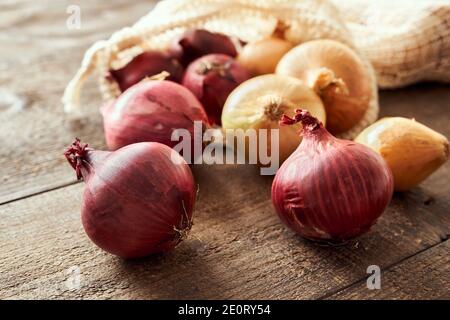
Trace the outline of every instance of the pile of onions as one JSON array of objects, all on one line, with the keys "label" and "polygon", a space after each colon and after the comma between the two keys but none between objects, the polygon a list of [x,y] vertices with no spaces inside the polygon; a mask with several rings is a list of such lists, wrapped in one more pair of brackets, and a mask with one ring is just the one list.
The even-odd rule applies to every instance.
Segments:
[{"label": "pile of onions", "polygon": [[249,78],[248,72],[231,57],[223,54],[211,54],[202,57],[191,63],[187,69],[182,82],[182,85],[189,89],[199,100],[202,104],[209,118],[211,124],[221,125],[221,115],[223,106],[229,94],[241,83]]},{"label": "pile of onions", "polygon": [[[247,44],[238,54],[233,38],[201,29],[190,29],[174,40],[166,52],[150,51],[138,55],[122,68],[109,71],[107,78],[116,82],[123,93],[115,100],[102,108],[106,141],[111,152],[94,150],[76,139],[66,150],[65,156],[77,175],[86,182],[82,206],[82,223],[89,238],[104,251],[126,258],[134,258],[171,250],[184,239],[191,227],[195,196],[195,183],[189,167],[181,155],[172,149],[181,141],[172,141],[173,130],[186,129],[190,134],[192,149],[203,136],[203,131],[211,124],[222,125],[223,129],[241,130],[254,129],[259,133],[267,129],[268,156],[277,147],[281,164],[272,185],[272,202],[283,223],[305,238],[333,243],[340,243],[365,233],[383,212],[391,199],[394,187],[392,173],[384,159],[370,148],[352,141],[337,139],[324,128],[324,121],[332,134],[345,133],[363,119],[373,95],[373,79],[362,60],[353,50],[338,42],[330,40],[310,41],[295,47],[281,36],[278,28],[271,37]],[[448,144],[434,134],[435,157],[444,146],[448,157]],[[279,141],[271,141],[271,129],[279,129]],[[150,78],[162,72],[167,75],[167,79]],[[196,131],[194,122],[201,122],[203,130]],[[254,151],[245,143],[245,155]],[[256,160],[263,164],[258,153]],[[256,135],[258,148],[260,135]]]},{"label": "pile of onions", "polygon": [[178,82],[180,82],[182,78],[184,69],[178,60],[166,53],[158,51],[147,51],[135,57],[126,65],[123,68],[115,70],[110,70],[109,74],[117,83],[122,92],[145,78],[154,76],[164,71],[168,73],[167,80]]},{"label": "pile of onions", "polygon": [[351,49],[342,43],[332,40],[314,40],[302,44],[289,51],[280,61],[276,69],[276,74],[288,75],[301,79],[317,92],[324,104],[327,114],[327,128],[333,135],[343,133],[354,127],[361,121],[369,107],[370,102],[373,96],[373,79],[362,59]]},{"label": "pile of onions", "polygon": [[105,105],[102,111],[106,141],[110,150],[115,150],[129,144],[140,142],[159,142],[173,148],[180,141],[172,141],[172,132],[176,129],[187,129],[191,135],[191,146],[194,146],[195,133],[194,128],[194,121],[201,121],[204,127],[208,127],[208,118],[201,104],[197,99],[188,89],[174,82],[163,80],[146,80],[128,89],[112,103]]},{"label": "pile of onions", "polygon": [[187,65],[196,59],[205,55],[216,53],[219,54],[223,54],[234,57],[238,54],[234,43],[229,37],[223,34],[211,32],[203,29],[191,29],[186,31],[172,42],[169,51],[172,57],[176,57],[185,67]]},{"label": "pile of onions", "polygon": [[282,165],[276,175],[272,187],[272,200],[275,208],[282,221],[291,229],[302,236],[309,239],[334,243],[338,243],[360,235],[369,230],[379,216],[383,213],[393,194],[393,179],[391,171],[382,157],[368,147],[351,141],[338,139],[334,137],[323,127],[322,123],[305,111],[297,110],[295,116],[291,118],[284,116],[281,123],[291,125],[301,121],[303,128],[302,133],[303,139],[299,147]]},{"label": "pile of onions", "polygon": [[195,198],[195,183],[189,167],[180,155],[165,145],[149,142],[129,145],[114,152],[96,151],[77,140],[66,150],[65,155],[70,164],[76,171],[78,180],[82,178],[86,182],[82,205],[82,224],[88,236],[97,246],[110,253],[126,258],[136,258],[159,252],[164,252],[172,249],[185,238],[192,225],[192,217]]},{"label": "pile of onions", "polygon": [[[222,127],[225,129],[253,129],[257,130],[262,129],[279,129],[279,154],[280,162],[284,161],[297,147],[301,140],[301,136],[297,133],[300,125],[288,127],[289,126],[280,127],[279,122],[283,114],[293,116],[298,105],[303,106],[323,122],[325,122],[325,111],[320,97],[300,80],[286,76],[271,74],[273,75],[264,75],[253,78],[244,82],[231,93],[226,102],[222,112]],[[269,134],[268,137],[268,146],[270,151],[272,145]]]}]

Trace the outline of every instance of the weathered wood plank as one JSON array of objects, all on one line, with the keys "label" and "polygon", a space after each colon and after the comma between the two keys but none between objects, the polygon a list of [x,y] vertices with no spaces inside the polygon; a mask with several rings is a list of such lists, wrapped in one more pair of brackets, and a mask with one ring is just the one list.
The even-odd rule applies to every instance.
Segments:
[{"label": "weathered wood plank", "polygon": [[[101,102],[94,81],[89,83],[85,101],[86,110],[93,109],[92,113],[87,112],[86,117],[75,119],[68,117],[62,110],[61,99],[64,88],[79,66],[84,52],[94,41],[108,37],[111,33],[134,22],[152,8],[154,1],[135,1],[131,2],[123,0],[103,1],[52,1],[0,3],[0,48],[0,143],[0,203],[12,200],[73,182],[73,177],[64,168],[64,159],[60,156],[64,148],[76,135],[97,145],[103,145],[102,123],[97,110]],[[81,30],[66,29],[67,9],[68,4],[78,4],[81,8]],[[25,107],[11,110],[6,103],[2,103],[5,92],[25,100]]]},{"label": "weathered wood plank", "polygon": [[[72,49],[76,55],[80,55],[95,41],[109,37],[111,33],[133,23],[151,9],[156,1],[137,1],[115,0],[108,1],[94,0],[90,1],[82,0],[71,1],[67,0],[45,0],[37,1],[28,0],[19,2],[15,1],[0,3],[0,28],[2,32],[0,38],[1,47],[0,60],[5,68],[22,64],[38,64],[44,61],[42,56],[59,52],[59,50]],[[80,10],[80,29],[74,28],[68,28],[66,23],[71,13],[67,11],[69,6],[78,6]],[[71,73],[67,74],[68,77],[72,76],[79,61],[73,54],[66,57],[66,62],[75,65],[69,65]],[[60,65],[53,69],[46,69],[49,75],[63,65]],[[42,79],[33,77],[37,83]],[[16,77],[21,77],[21,73],[17,72]],[[53,84],[59,84],[56,79]],[[66,84],[60,82],[60,87]]]},{"label": "weathered wood plank", "polygon": [[377,290],[367,290],[365,280],[357,284],[330,297],[330,299],[436,299],[450,299],[450,265],[449,261],[450,241],[444,242],[416,255],[381,273],[381,289]]},{"label": "weathered wood plank", "polygon": [[[319,298],[365,278],[367,266],[374,264],[385,267],[442,241],[449,234],[448,200],[438,198],[426,206],[422,191],[418,191],[395,197],[390,207],[370,233],[362,237],[358,241],[342,247],[321,247],[299,238],[282,226],[272,208],[269,194],[271,178],[259,176],[255,167],[237,166],[198,166],[193,170],[200,187],[200,195],[195,214],[195,223],[190,237],[173,252],[136,261],[125,261],[102,252],[89,242],[83,232],[79,218],[80,198],[83,186],[78,184],[0,206],[0,298],[127,298],[138,299],[175,298],[235,298],[239,299],[252,298],[289,298],[294,299]],[[65,285],[68,267],[77,266],[81,269],[82,283],[80,290],[70,291]]]}]

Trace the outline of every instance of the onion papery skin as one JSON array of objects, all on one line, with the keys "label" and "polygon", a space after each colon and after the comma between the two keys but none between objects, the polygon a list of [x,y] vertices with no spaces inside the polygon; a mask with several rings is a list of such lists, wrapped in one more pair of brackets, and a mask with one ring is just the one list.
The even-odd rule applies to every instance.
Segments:
[{"label": "onion papery skin", "polygon": [[[279,122],[283,114],[291,116],[295,115],[295,110],[301,105],[324,123],[326,119],[325,109],[319,96],[310,88],[301,81],[295,78],[281,75],[270,74],[252,78],[244,82],[235,89],[229,96],[224,106],[222,113],[222,127],[225,129],[244,129],[242,130],[253,129],[257,130],[264,129],[279,129],[279,160],[281,164],[298,146],[302,138],[297,132],[301,128],[301,124],[290,126],[280,126]],[[272,144],[270,135],[267,136],[269,151],[272,147]]]},{"label": "onion papery skin", "polygon": [[320,39],[306,42],[295,47],[285,54],[278,64],[275,73],[295,77],[303,81],[316,91],[323,101],[327,114],[326,128],[334,135],[341,134],[351,129],[361,121],[369,107],[370,102],[374,95],[373,89],[372,78],[363,60],[352,49],[337,41],[325,39]]},{"label": "onion papery skin", "polygon": [[241,83],[249,79],[249,73],[231,57],[223,54],[211,54],[202,57],[191,63],[187,69],[183,78],[182,84],[192,92],[199,100],[202,104],[209,118],[211,124],[221,125],[221,119],[222,109],[229,94]]},{"label": "onion papery skin", "polygon": [[377,153],[363,145],[347,140],[337,139],[324,129],[322,124],[314,129],[304,123],[303,140],[297,149],[282,165],[275,176],[272,187],[272,198],[273,204],[282,222],[299,235],[308,239],[333,243],[341,243],[358,236],[369,230],[386,208],[393,194],[393,179],[392,174],[385,161]]},{"label": "onion papery skin", "polygon": [[[180,155],[168,147],[158,143],[148,142],[129,145],[114,152],[98,151],[89,149],[82,152],[82,145],[77,140],[65,153],[75,160],[75,167],[86,184],[83,197],[81,218],[86,234],[97,246],[110,253],[125,258],[136,258],[173,249],[187,234],[192,224],[192,218],[196,192],[194,180],[189,167]],[[171,159],[177,159],[176,164]]]},{"label": "onion papery skin", "polygon": [[211,32],[203,29],[189,29],[173,41],[170,46],[169,51],[171,55],[179,59],[184,66],[188,65],[193,61],[203,56],[214,53],[219,54],[224,54],[233,57],[237,57],[237,51],[234,43],[229,37],[223,34]]},{"label": "onion papery skin", "polygon": [[236,60],[243,66],[254,76],[275,73],[276,67],[279,61],[289,50],[293,48],[293,44],[283,39],[275,37],[270,37],[246,44],[240,52]]},{"label": "onion papery skin", "polygon": [[112,103],[105,105],[102,109],[106,142],[110,150],[115,150],[127,145],[139,142],[158,142],[172,147],[180,142],[171,140],[172,131],[176,129],[187,129],[191,135],[191,146],[194,146],[194,121],[201,121],[206,128],[209,124],[206,113],[198,99],[187,89],[179,84],[170,81],[160,80],[148,80],[133,86],[127,90]]},{"label": "onion papery skin", "polygon": [[363,144],[380,154],[385,160],[393,173],[394,179],[394,190],[399,191],[406,191],[412,189],[424,180],[446,162],[450,155],[449,141],[445,136],[422,124],[414,120],[400,117],[388,117],[379,120],[370,126],[364,129],[355,139],[356,142]]},{"label": "onion papery skin", "polygon": [[169,76],[165,79],[177,82],[181,82],[184,70],[183,67],[177,59],[164,52],[156,51],[149,51],[138,55],[122,68],[115,70],[110,70],[109,74],[117,83],[121,91],[123,92],[146,77],[151,77],[159,74],[164,71],[168,72]]}]

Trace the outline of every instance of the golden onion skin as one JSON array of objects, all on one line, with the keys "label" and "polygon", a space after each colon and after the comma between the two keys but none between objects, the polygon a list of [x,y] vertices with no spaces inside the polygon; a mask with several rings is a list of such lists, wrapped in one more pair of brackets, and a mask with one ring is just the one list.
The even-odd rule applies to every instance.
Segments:
[{"label": "golden onion skin", "polygon": [[295,47],[283,56],[276,68],[276,73],[295,77],[303,81],[316,91],[321,97],[327,113],[327,129],[333,134],[341,134],[353,128],[363,117],[369,106],[372,96],[372,79],[362,59],[352,49],[337,41],[323,39],[306,42]]},{"label": "golden onion skin", "polygon": [[[301,137],[298,132],[301,128],[300,124],[289,126],[280,126],[279,121],[284,113],[289,116],[294,116],[296,109],[301,108],[307,110],[325,124],[326,116],[324,107],[320,98],[316,93],[301,81],[292,77],[272,74],[255,77],[244,82],[235,89],[229,96],[224,106],[222,114],[222,125],[223,129],[279,129],[279,157],[281,163],[295,150],[301,141]],[[270,149],[272,145],[269,134],[268,143]]]},{"label": "golden onion skin", "polygon": [[279,60],[283,57],[283,55],[293,48],[293,44],[283,39],[275,37],[270,37],[249,43],[243,47],[236,60],[249,71],[254,76],[274,73]]},{"label": "golden onion skin", "polygon": [[446,137],[441,134],[414,120],[400,117],[387,117],[379,120],[361,132],[355,140],[356,142],[364,144],[379,153],[385,159],[393,173],[394,179],[394,187],[396,191],[405,191],[414,187],[424,180],[446,162],[449,156],[449,143]]}]

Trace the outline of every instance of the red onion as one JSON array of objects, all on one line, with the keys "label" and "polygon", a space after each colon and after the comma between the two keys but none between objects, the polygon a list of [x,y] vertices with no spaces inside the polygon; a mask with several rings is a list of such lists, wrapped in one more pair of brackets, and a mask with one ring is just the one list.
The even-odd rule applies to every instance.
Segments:
[{"label": "red onion", "polygon": [[201,57],[190,64],[185,73],[182,84],[192,92],[200,101],[204,107],[211,123],[221,125],[221,117],[222,109],[229,94],[241,83],[249,79],[250,77],[249,73],[231,57],[223,54],[212,54]]},{"label": "red onion", "polygon": [[180,82],[183,75],[183,68],[176,58],[174,58],[164,52],[156,51],[147,51],[135,57],[126,65],[122,68],[117,70],[112,70],[109,72],[111,77],[117,82],[122,92],[147,77],[153,76],[165,71],[169,73],[167,80],[178,82]]},{"label": "red onion", "polygon": [[105,105],[102,109],[106,141],[110,150],[115,150],[129,144],[148,141],[159,142],[171,147],[173,147],[180,142],[171,140],[172,131],[176,129],[187,129],[191,137],[191,146],[193,146],[195,137],[194,126],[194,121],[201,121],[206,128],[208,121],[207,116],[202,106],[195,96],[186,88],[174,82],[162,80],[148,80],[135,85],[127,90],[112,103]]},{"label": "red onion", "polygon": [[214,53],[223,54],[233,57],[237,56],[237,51],[233,42],[229,37],[223,34],[210,32],[202,29],[190,29],[185,32],[174,40],[171,45],[169,51],[172,56],[176,57],[181,61],[183,65],[187,66],[189,63],[198,58],[205,55]]},{"label": "red onion", "polygon": [[76,171],[78,180],[82,178],[86,182],[82,206],[82,224],[88,236],[97,246],[110,253],[126,258],[136,258],[159,252],[163,252],[173,249],[187,234],[192,224],[192,217],[195,198],[195,186],[193,177],[189,167],[180,155],[165,145],[149,142],[130,145],[113,152],[96,151],[77,140],[66,150],[65,155],[70,164]]},{"label": "red onion", "polygon": [[295,232],[306,238],[322,241],[339,243],[365,233],[382,213],[388,204],[393,194],[393,179],[391,171],[381,156],[365,146],[354,142],[335,138],[326,130],[320,122],[306,111],[297,110],[294,120],[284,115],[280,123],[285,124],[293,124],[301,121],[303,128],[302,132],[303,140],[295,152],[283,163],[276,175],[272,187],[272,200],[276,210],[282,221]]}]

